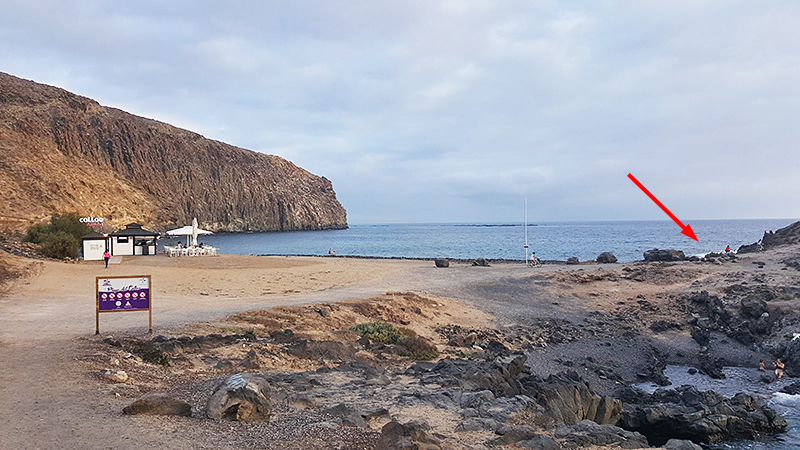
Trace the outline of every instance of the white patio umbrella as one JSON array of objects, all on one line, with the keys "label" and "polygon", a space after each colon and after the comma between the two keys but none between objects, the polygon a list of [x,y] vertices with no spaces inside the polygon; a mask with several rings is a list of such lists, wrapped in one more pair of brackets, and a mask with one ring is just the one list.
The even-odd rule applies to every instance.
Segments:
[{"label": "white patio umbrella", "polygon": [[197,236],[203,234],[214,234],[210,231],[201,229],[197,227],[197,222],[196,217],[193,221],[192,226],[186,226],[176,229],[167,231],[167,234],[171,236],[187,236],[187,245],[192,245],[189,240],[190,236],[193,240],[193,244],[196,245],[197,243]]}]

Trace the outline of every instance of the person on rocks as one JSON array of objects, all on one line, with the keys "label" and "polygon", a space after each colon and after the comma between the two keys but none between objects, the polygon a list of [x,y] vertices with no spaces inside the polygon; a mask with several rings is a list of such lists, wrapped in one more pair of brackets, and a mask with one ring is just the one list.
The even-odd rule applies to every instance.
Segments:
[{"label": "person on rocks", "polygon": [[110,254],[108,250],[106,250],[103,255],[103,257],[105,264],[105,268],[108,268],[108,266],[110,258]]},{"label": "person on rocks", "polygon": [[732,252],[731,251],[731,247],[729,245],[727,246],[726,247],[725,252],[728,253]]},{"label": "person on rocks", "polygon": [[778,379],[780,379],[783,377],[784,373],[785,364],[780,360],[782,359],[777,359],[777,360],[773,365],[775,368],[775,374]]},{"label": "person on rocks", "polygon": [[759,369],[758,369],[761,375],[765,375],[766,371],[765,364],[763,360],[760,360],[759,367]]}]

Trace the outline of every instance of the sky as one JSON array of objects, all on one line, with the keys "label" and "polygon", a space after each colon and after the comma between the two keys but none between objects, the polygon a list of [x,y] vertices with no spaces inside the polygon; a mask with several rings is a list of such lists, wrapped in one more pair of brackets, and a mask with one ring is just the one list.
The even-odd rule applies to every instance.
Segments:
[{"label": "sky", "polygon": [[608,1],[470,0],[178,1],[4,0],[0,10],[0,71],[67,90],[143,117],[156,119],[243,148],[283,157],[312,173],[330,179],[351,224],[456,222],[499,223],[523,221],[525,201],[530,222],[589,220],[670,220],[627,176],[630,172],[680,219],[800,218],[800,52],[800,1]]}]

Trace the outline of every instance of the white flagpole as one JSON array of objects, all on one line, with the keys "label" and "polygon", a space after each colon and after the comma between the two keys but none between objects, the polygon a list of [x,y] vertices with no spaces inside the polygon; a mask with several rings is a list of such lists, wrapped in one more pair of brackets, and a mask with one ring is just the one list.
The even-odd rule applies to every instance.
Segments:
[{"label": "white flagpole", "polygon": [[527,267],[528,261],[528,251],[529,245],[528,247],[527,225],[527,197],[525,197],[524,206],[524,227],[525,243],[524,247],[525,251],[525,261]]}]

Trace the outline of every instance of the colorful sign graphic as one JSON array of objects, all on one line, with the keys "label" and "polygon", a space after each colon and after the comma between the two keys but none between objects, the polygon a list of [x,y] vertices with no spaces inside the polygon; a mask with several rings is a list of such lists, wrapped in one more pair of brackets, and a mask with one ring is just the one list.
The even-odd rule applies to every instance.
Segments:
[{"label": "colorful sign graphic", "polygon": [[106,278],[98,277],[97,281],[98,303],[98,311],[103,312],[107,311],[128,310],[145,310],[150,308],[150,277],[112,278]]}]

